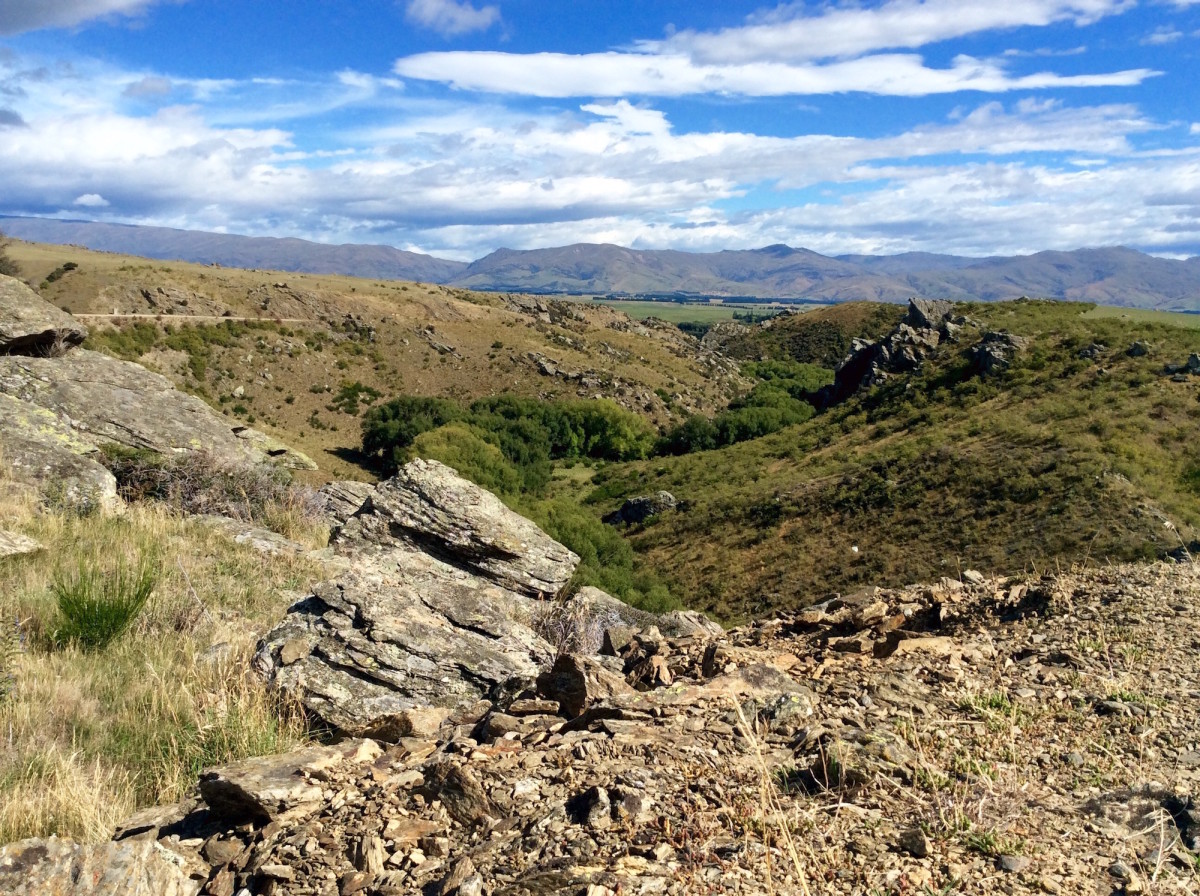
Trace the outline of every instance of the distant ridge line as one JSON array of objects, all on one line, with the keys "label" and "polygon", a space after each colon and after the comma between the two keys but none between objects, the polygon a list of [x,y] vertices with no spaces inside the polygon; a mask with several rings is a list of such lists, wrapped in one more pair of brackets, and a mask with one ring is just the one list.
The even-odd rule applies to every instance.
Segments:
[{"label": "distant ridge line", "polygon": [[531,250],[500,249],[470,263],[439,258],[383,245],[317,243],[296,238],[256,237],[148,226],[0,215],[0,229],[16,239],[77,246],[150,258],[307,273],[419,281],[487,291],[673,298],[781,299],[831,303],[860,300],[900,302],[914,296],[955,300],[993,301],[1027,296],[1176,311],[1200,311],[1200,256],[1182,260],[1156,258],[1125,246],[1046,252],[1025,256],[975,258],[915,251],[891,256],[847,255],[832,257],[779,243],[757,249],[694,253],[675,250],[639,250],[608,244],[583,244]]}]

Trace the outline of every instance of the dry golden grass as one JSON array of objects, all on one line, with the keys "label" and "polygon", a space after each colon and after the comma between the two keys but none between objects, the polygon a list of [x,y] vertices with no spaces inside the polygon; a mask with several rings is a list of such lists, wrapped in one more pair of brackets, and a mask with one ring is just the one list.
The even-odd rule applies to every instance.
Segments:
[{"label": "dry golden grass", "polygon": [[[264,557],[195,522],[187,522],[153,506],[132,506],[123,516],[78,518],[41,512],[30,499],[9,494],[0,499],[0,526],[36,538],[46,549],[31,556],[0,561],[0,620],[18,630],[23,646],[12,662],[12,685],[0,704],[0,842],[52,833],[92,842],[110,837],[113,825],[141,806],[180,799],[206,765],[290,749],[308,736],[297,707],[281,706],[248,669],[256,634],[280,616],[296,591],[321,578],[318,565],[305,559]],[[49,589],[55,570],[84,558],[119,554],[130,556],[152,553],[159,561],[158,582],[149,604],[131,632],[103,651],[54,646],[48,635],[55,623],[55,605]]]}]

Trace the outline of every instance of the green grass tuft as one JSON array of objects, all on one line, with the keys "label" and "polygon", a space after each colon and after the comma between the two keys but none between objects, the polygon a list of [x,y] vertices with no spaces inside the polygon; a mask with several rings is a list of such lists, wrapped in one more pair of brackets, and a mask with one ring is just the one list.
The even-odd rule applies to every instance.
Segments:
[{"label": "green grass tuft", "polygon": [[59,622],[50,639],[58,646],[76,645],[86,650],[102,650],[127,631],[143,611],[157,583],[159,566],[155,560],[144,556],[132,563],[122,558],[106,565],[82,559],[74,571],[56,570],[51,588],[58,610]]}]

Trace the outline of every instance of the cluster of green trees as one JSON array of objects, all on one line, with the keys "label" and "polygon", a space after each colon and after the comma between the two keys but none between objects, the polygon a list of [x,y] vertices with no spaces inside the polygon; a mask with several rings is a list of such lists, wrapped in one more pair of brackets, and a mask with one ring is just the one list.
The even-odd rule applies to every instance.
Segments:
[{"label": "cluster of green trees", "polygon": [[[522,491],[538,493],[549,479],[551,460],[581,458],[618,461],[648,457],[654,445],[655,432],[643,418],[606,400],[552,402],[506,395],[481,399],[467,406],[450,399],[403,396],[372,408],[363,419],[363,452],[379,461],[385,472],[391,473],[416,452],[412,448],[459,445],[458,451],[477,465],[488,465],[502,458],[509,467],[485,471],[489,478],[514,472],[522,479]],[[443,427],[454,427],[443,433],[436,432]]]},{"label": "cluster of green trees", "polygon": [[725,446],[764,436],[809,419],[815,414],[812,399],[816,392],[833,381],[833,371],[814,365],[782,360],[745,363],[742,368],[743,373],[759,381],[748,394],[732,402],[726,410],[712,419],[699,415],[693,415],[664,434],[656,443],[656,453],[678,455]]},{"label": "cluster of green trees", "polygon": [[481,399],[467,406],[449,399],[403,396],[370,408],[363,420],[363,451],[377,460],[385,472],[392,473],[412,456],[436,459],[456,469],[463,476],[500,496],[510,507],[538,523],[546,532],[582,557],[576,576],[577,584],[598,586],[631,604],[656,612],[677,607],[664,583],[639,569],[631,547],[621,534],[571,498],[547,496],[553,460],[579,458],[629,460],[647,457],[654,445],[654,430],[640,417],[608,401],[551,402],[508,396]]},{"label": "cluster of green trees", "polygon": [[20,277],[21,271],[19,266],[7,253],[6,249],[8,241],[2,231],[0,231],[0,275],[15,277]]}]

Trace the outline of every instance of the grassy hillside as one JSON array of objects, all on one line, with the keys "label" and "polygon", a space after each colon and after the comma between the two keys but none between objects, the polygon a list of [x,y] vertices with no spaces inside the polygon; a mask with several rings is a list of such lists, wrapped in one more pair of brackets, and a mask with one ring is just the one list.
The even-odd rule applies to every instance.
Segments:
[{"label": "grassy hillside", "polygon": [[[598,477],[591,500],[604,512],[628,496],[666,488],[687,504],[682,512],[663,514],[629,536],[654,569],[673,580],[684,601],[728,617],[757,615],[863,587],[956,576],[965,568],[1010,572],[1080,561],[1153,556],[1194,538],[1200,522],[1200,449],[1196,437],[1200,376],[1175,382],[1163,366],[1182,363],[1200,346],[1192,329],[1090,314],[1089,305],[1020,301],[995,305],[963,305],[960,309],[978,323],[915,375],[897,378],[809,421],[764,438],[714,451],[609,468]],[[966,347],[986,329],[1004,329],[1030,340],[1009,371],[987,378],[971,376]],[[1126,353],[1136,339],[1150,345],[1144,357]],[[1095,344],[1095,359],[1080,355]]]},{"label": "grassy hillside", "polygon": [[743,385],[732,365],[721,365],[672,325],[636,326],[625,315],[599,303],[547,304],[522,299],[425,284],[249,270],[147,260],[62,246],[13,242],[7,251],[44,298],[82,317],[93,331],[88,346],[152,367],[236,419],[278,436],[313,457],[328,477],[362,478],[364,471],[350,463],[360,440],[360,415],[376,401],[405,393],[468,400],[502,393],[548,398],[605,397],[662,425],[696,411],[713,413]]},{"label": "grassy hillside", "polygon": [[853,302],[795,314],[783,315],[754,326],[711,331],[706,341],[730,357],[742,360],[783,359],[832,368],[847,355],[855,338],[876,339],[890,331],[905,314],[905,305],[867,302]]}]

